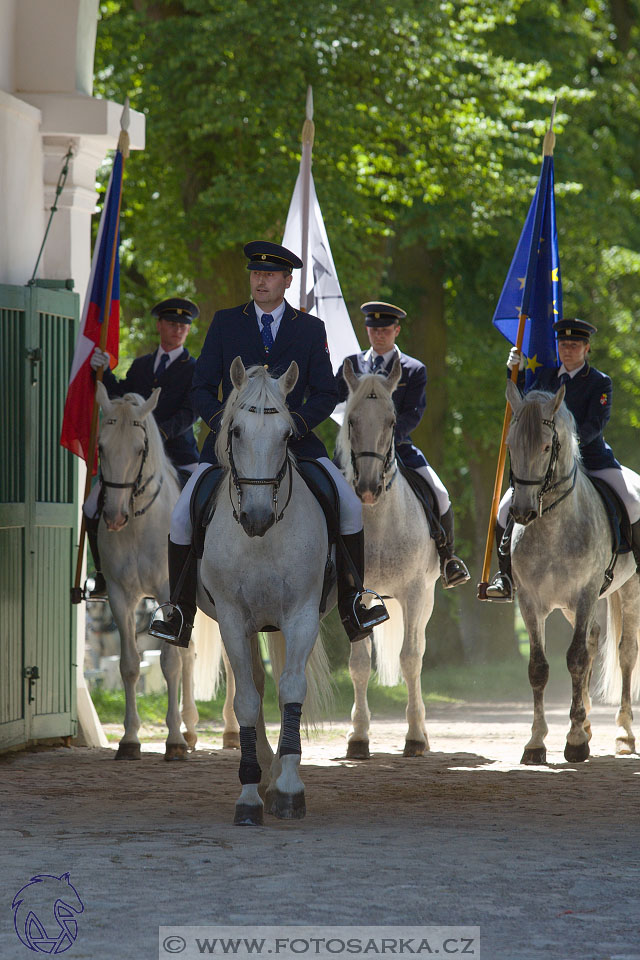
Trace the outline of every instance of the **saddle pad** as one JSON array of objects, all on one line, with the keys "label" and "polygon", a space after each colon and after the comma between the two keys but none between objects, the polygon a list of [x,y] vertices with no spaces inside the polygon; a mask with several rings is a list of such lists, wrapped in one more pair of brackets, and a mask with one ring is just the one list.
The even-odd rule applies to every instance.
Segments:
[{"label": "saddle pad", "polygon": [[212,518],[218,488],[225,474],[224,468],[217,464],[212,465],[198,477],[190,500],[190,513],[192,524],[192,545],[195,556],[199,559],[203,557],[206,529]]},{"label": "saddle pad", "polygon": [[326,469],[315,459],[297,457],[295,467],[322,507],[327,523],[329,545],[335,543],[339,534],[339,496],[333,479]]},{"label": "saddle pad", "polygon": [[614,553],[629,553],[632,536],[631,527],[627,511],[622,501],[612,487],[601,478],[586,475],[600,495],[606,510],[612,532],[612,548]]},{"label": "saddle pad", "polygon": [[401,475],[405,478],[414,493],[424,508],[431,536],[436,542],[442,539],[443,533],[440,521],[440,514],[436,498],[432,489],[425,479],[414,470],[403,463],[399,456],[396,457]]}]

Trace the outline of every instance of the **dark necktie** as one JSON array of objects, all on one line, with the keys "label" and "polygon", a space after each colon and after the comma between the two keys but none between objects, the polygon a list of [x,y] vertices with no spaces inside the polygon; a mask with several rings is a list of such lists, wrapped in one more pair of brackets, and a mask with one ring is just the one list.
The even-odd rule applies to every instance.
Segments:
[{"label": "dark necktie", "polygon": [[273,316],[269,314],[263,314],[261,318],[262,327],[261,334],[266,354],[274,344],[274,340],[271,329],[271,325],[273,322]]},{"label": "dark necktie", "polygon": [[377,355],[373,362],[373,372],[376,373],[380,371],[384,363],[384,357],[381,355]]},{"label": "dark necktie", "polygon": [[568,383],[570,379],[570,377],[568,373],[565,372],[560,375],[559,379],[560,385],[564,385]]},{"label": "dark necktie", "polygon": [[159,378],[165,371],[169,361],[169,353],[163,352],[161,356],[160,361],[156,370],[156,377]]}]

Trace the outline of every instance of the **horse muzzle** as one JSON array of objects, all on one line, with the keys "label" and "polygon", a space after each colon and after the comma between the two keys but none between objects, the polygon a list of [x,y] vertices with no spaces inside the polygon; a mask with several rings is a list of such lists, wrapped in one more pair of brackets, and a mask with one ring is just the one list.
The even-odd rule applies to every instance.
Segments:
[{"label": "horse muzzle", "polygon": [[383,486],[380,482],[376,487],[366,484],[358,484],[356,487],[356,494],[364,505],[372,505],[376,504],[382,493]]},{"label": "horse muzzle", "polygon": [[104,511],[103,512],[103,518],[108,531],[113,532],[120,532],[127,524],[129,519],[128,514],[117,513],[113,518]]},{"label": "horse muzzle", "polygon": [[537,518],[538,514],[535,510],[529,509],[530,510],[517,511],[512,508],[511,511],[515,522],[524,526],[528,525]]},{"label": "horse muzzle", "polygon": [[246,534],[251,538],[264,536],[269,528],[275,523],[275,516],[273,512],[263,516],[251,514],[246,511],[242,511],[239,516],[239,521]]}]

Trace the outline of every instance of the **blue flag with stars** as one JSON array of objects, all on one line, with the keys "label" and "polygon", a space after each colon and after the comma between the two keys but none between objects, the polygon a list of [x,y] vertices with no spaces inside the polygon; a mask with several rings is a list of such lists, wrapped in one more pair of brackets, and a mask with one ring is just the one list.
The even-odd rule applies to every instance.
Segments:
[{"label": "blue flag with stars", "polygon": [[526,363],[525,389],[541,367],[554,367],[558,366],[556,341],[552,323],[562,318],[562,292],[555,212],[553,156],[545,156],[536,190],[493,318],[493,324],[511,344],[515,345],[521,312],[526,318],[522,350]]}]

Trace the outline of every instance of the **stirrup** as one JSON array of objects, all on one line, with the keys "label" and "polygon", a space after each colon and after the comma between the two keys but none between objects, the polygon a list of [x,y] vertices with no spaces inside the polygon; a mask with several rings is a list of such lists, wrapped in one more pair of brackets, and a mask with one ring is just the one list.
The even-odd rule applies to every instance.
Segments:
[{"label": "stirrup", "polygon": [[108,603],[108,597],[106,591],[106,583],[105,586],[105,594],[92,595],[92,591],[96,589],[96,579],[91,578],[87,578],[81,590],[81,598],[87,602]]},{"label": "stirrup", "polygon": [[[154,617],[147,631],[149,635],[162,640],[179,647],[188,648],[190,639],[183,639],[183,632],[187,626],[184,616],[179,605],[168,601],[158,606],[155,612]],[[157,615],[159,611],[167,607],[171,608],[171,614],[177,612],[180,617],[180,626],[176,634],[171,628],[172,626],[169,619],[165,620],[158,619]],[[193,628],[189,625],[189,631]]]},{"label": "stirrup", "polygon": [[[353,599],[352,606],[353,617],[359,628],[364,631],[369,631],[378,625],[389,620],[389,615],[381,596],[371,589],[364,588],[362,591],[355,594]],[[365,594],[370,594],[379,601],[379,606],[375,606],[371,609],[367,609],[361,601]],[[376,614],[376,610],[381,611]]]},{"label": "stirrup", "polygon": [[[465,563],[457,556],[453,555],[444,561],[441,575],[444,589],[449,589],[462,584],[470,579],[470,575]],[[456,571],[454,570],[450,576],[448,573],[448,566],[453,563],[460,568]]]},{"label": "stirrup", "polygon": [[[514,588],[511,577],[506,573],[498,572],[486,588],[486,597],[487,601],[508,603],[513,601]],[[491,595],[489,592],[492,588],[496,590],[500,589],[503,591],[501,594]],[[503,583],[501,587],[495,582],[499,577]],[[508,587],[508,594],[504,592],[504,587]]]}]

